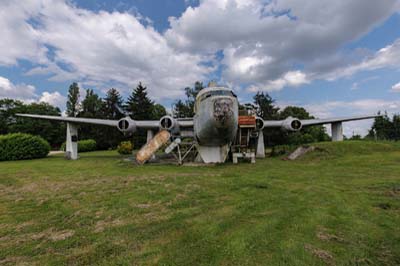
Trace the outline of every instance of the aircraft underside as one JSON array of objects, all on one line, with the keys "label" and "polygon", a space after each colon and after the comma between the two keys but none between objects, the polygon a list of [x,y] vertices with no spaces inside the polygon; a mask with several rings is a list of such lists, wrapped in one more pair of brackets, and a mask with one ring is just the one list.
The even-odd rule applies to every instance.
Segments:
[{"label": "aircraft underside", "polygon": [[231,145],[226,144],[225,145],[219,146],[205,146],[197,145],[197,150],[201,158],[204,163],[222,163],[226,161],[229,152],[230,146]]}]

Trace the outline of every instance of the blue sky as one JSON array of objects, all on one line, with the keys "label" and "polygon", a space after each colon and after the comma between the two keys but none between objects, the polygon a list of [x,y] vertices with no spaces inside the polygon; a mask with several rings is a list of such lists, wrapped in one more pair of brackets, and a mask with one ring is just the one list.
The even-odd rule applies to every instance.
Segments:
[{"label": "blue sky", "polygon": [[[183,96],[183,87],[192,85],[198,79],[206,84],[211,78],[234,89],[242,102],[249,102],[256,91],[264,91],[273,96],[279,106],[296,105],[303,106],[315,116],[323,117],[373,113],[386,110],[391,114],[400,112],[400,24],[399,3],[395,0],[370,1],[356,0],[310,0],[305,4],[290,0],[267,1],[263,0],[205,0],[201,1],[179,0],[58,1],[50,0],[28,0],[21,3],[7,0],[1,3],[3,12],[14,16],[0,16],[0,33],[4,40],[0,44],[0,98],[7,97],[16,98],[26,101],[45,101],[64,109],[68,85],[75,81],[83,88],[93,88],[102,96],[109,87],[117,87],[125,97],[140,80],[147,85],[152,98],[168,107],[178,98]],[[346,135],[356,133],[365,134],[372,121],[363,121],[345,124]]]}]

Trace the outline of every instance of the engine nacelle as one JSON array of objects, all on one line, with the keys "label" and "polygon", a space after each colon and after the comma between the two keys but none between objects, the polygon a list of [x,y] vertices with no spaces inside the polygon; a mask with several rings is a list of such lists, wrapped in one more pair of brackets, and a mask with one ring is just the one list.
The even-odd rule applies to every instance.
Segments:
[{"label": "engine nacelle", "polygon": [[256,117],[256,129],[257,131],[262,130],[263,130],[265,125],[264,120],[260,117]]},{"label": "engine nacelle", "polygon": [[128,133],[130,134],[135,132],[137,128],[136,129],[136,124],[134,120],[129,117],[127,117],[120,119],[118,122],[118,130],[119,130],[125,134]]},{"label": "engine nacelle", "polygon": [[302,128],[302,124],[300,120],[296,118],[290,117],[289,117],[285,119],[282,125],[283,129],[286,131],[294,131],[294,132],[298,131]]},{"label": "engine nacelle", "polygon": [[170,131],[175,128],[176,124],[176,120],[172,117],[167,115],[161,118],[159,122],[159,126],[161,130],[166,130]]}]

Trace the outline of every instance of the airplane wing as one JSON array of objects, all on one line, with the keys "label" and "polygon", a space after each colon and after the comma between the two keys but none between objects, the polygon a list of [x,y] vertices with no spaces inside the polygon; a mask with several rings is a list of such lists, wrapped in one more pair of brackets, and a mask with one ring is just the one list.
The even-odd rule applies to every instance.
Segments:
[{"label": "airplane wing", "polygon": [[181,119],[175,119],[169,116],[165,116],[158,120],[133,120],[128,116],[119,120],[96,119],[90,118],[71,117],[53,116],[44,115],[24,114],[16,114],[16,116],[23,117],[56,121],[62,122],[66,122],[80,124],[88,124],[109,126],[116,127],[122,131],[129,131],[130,129],[134,130],[137,128],[150,129],[154,129],[163,128],[170,129],[176,123],[179,127],[188,128],[193,127],[193,119],[189,118]]},{"label": "airplane wing", "polygon": [[117,126],[119,121],[115,120],[96,119],[88,118],[68,117],[54,116],[42,115],[26,114],[16,114],[16,116],[20,117],[24,117],[40,119],[56,121],[62,122],[79,123],[110,126]]},{"label": "airplane wing", "polygon": [[357,116],[341,117],[322,119],[311,119],[301,120],[293,117],[289,117],[284,120],[263,120],[264,124],[263,128],[282,128],[291,131],[296,131],[305,126],[321,125],[326,124],[343,122],[361,120],[375,118],[382,115],[365,115],[363,116]]},{"label": "airplane wing", "polygon": [[303,126],[320,125],[325,124],[339,122],[343,122],[361,120],[375,118],[381,116],[379,115],[367,115],[365,116],[356,116],[342,117],[323,119],[318,119],[300,120]]}]

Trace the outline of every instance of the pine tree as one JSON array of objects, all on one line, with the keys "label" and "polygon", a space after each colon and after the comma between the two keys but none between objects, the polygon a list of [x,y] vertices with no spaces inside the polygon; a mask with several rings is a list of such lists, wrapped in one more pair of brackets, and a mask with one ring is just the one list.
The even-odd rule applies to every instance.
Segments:
[{"label": "pine tree", "polygon": [[105,118],[110,119],[120,119],[123,115],[118,110],[116,106],[122,106],[123,102],[123,100],[120,94],[115,88],[112,88],[107,91],[106,97],[104,99],[104,109],[103,111]]},{"label": "pine tree", "polygon": [[[103,103],[100,97],[91,89],[87,89],[85,97],[81,104],[81,109],[79,113],[78,112],[78,117],[93,118],[103,118],[102,109]],[[107,144],[104,141],[105,137],[104,134],[105,126],[91,125],[80,125],[79,139],[83,140],[84,139],[93,139],[97,142],[97,147],[101,149],[107,148]]]},{"label": "pine tree", "polygon": [[[132,118],[136,120],[149,120],[153,118],[153,108],[154,104],[147,95],[147,88],[140,83],[139,83],[137,87],[133,91],[128,99],[127,104],[127,108],[132,114]],[[133,134],[133,141],[135,147],[140,147],[146,143],[146,131],[141,129]]]},{"label": "pine tree", "polygon": [[[114,88],[112,88],[107,91],[105,98],[103,100],[103,118],[106,119],[117,120],[121,119],[124,115],[119,112],[116,106],[122,106],[123,100],[119,92]],[[108,149],[111,148],[116,148],[120,142],[124,140],[125,136],[115,128],[111,127],[103,128],[102,135],[99,140],[101,143],[99,144],[104,144],[104,148]]]},{"label": "pine tree", "polygon": [[70,85],[68,93],[68,100],[66,106],[67,107],[66,112],[67,116],[74,117],[75,117],[78,115],[79,109],[79,89],[80,91],[78,84],[75,82]]},{"label": "pine tree", "polygon": [[140,82],[136,88],[137,89],[134,89],[132,93],[128,99],[127,104],[128,110],[133,113],[132,114],[133,118],[137,120],[147,120],[152,118],[152,113],[154,104],[147,95],[147,88]]}]

